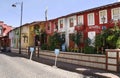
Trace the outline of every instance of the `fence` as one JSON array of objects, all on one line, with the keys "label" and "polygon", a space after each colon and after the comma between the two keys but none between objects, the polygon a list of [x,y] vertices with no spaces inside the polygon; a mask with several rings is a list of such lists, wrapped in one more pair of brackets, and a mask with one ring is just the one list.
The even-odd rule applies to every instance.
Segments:
[{"label": "fence", "polygon": [[[102,69],[110,71],[114,71],[116,72],[120,71],[120,49],[107,49],[106,51],[106,55],[89,54],[78,53],[68,52],[60,52],[60,54],[58,56],[58,61],[64,62],[68,63],[73,64],[84,66],[93,67],[93,68]],[[34,56],[39,57],[45,58],[46,59],[50,59],[54,60],[55,58],[55,56],[54,51],[40,50],[40,48],[36,47],[35,46],[35,51]],[[29,55],[30,54],[29,47],[28,50],[27,48],[25,52],[24,50],[25,53],[22,52],[22,54],[27,54]]]},{"label": "fence", "polygon": [[106,49],[106,70],[115,71],[120,71],[120,49]]}]

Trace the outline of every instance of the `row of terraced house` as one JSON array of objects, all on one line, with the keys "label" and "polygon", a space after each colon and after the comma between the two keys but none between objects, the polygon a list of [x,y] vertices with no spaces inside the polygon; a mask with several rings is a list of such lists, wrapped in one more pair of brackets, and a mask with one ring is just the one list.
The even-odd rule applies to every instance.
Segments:
[{"label": "row of terraced house", "polygon": [[9,30],[10,32],[13,28],[13,27],[6,24],[2,21],[0,21],[0,50],[3,49],[1,48],[5,46],[8,47],[10,46],[10,39],[8,37]]},{"label": "row of terraced house", "polygon": [[[15,48],[19,48],[19,37],[21,36],[21,48],[27,48],[29,46],[38,46],[39,44],[38,40],[39,42],[40,40],[40,44],[49,44],[49,40],[50,36],[56,32],[57,32],[62,35],[63,33],[64,35],[65,41],[65,45],[67,48],[74,47],[75,44],[70,39],[70,35],[79,31],[82,33],[81,42],[81,47],[84,47],[85,43],[84,44],[85,40],[86,39],[88,38],[94,41],[94,39],[96,35],[101,33],[102,30],[110,28],[114,26],[114,24],[116,21],[119,22],[120,16],[120,2],[115,2],[117,3],[114,3],[97,7],[82,11],[73,13],[63,16],[57,18],[44,21],[37,21],[30,23],[28,23],[16,28],[9,32],[9,37],[11,41],[11,47]],[[20,28],[21,30],[21,34],[20,36],[19,30]]]}]

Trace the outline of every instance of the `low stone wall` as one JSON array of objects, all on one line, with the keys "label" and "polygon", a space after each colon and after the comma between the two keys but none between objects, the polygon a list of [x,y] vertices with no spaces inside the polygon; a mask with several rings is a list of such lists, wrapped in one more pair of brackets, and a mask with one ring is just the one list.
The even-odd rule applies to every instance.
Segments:
[{"label": "low stone wall", "polygon": [[[101,55],[89,54],[76,53],[66,52],[60,52],[60,54],[58,56],[58,61],[65,62],[78,65],[87,66],[101,69],[105,69],[106,67],[106,59],[105,55]],[[54,60],[55,59],[55,55],[54,52],[50,51],[52,52],[48,51],[40,51],[39,55],[40,53],[39,57],[40,55],[40,57]]]},{"label": "low stone wall", "polygon": [[[21,49],[21,54],[26,55],[28,55],[28,49]],[[19,49],[13,48],[11,48],[11,52],[18,53],[19,53]]]},{"label": "low stone wall", "polygon": [[[64,62],[68,63],[73,64],[84,66],[93,67],[93,68],[102,69],[106,70],[113,71],[117,72],[120,71],[120,50],[113,50],[109,49],[111,50],[106,50],[106,55],[89,54],[78,53],[70,52],[60,52],[60,54],[58,56],[58,61]],[[55,55],[54,51],[41,50],[37,48],[36,47],[34,54],[35,57],[42,57],[42,58],[55,60]],[[21,53],[24,55],[30,55],[30,53],[29,49],[25,49],[24,51],[23,48]],[[12,49],[12,52],[17,52],[18,54],[18,49]]]}]

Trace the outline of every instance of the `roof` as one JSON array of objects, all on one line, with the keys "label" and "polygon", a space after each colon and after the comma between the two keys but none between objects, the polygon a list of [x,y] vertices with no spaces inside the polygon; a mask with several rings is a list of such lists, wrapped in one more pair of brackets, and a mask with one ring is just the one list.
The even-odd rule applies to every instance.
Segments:
[{"label": "roof", "polygon": [[75,15],[80,14],[87,12],[90,12],[96,10],[103,9],[114,6],[120,6],[120,2],[116,2],[114,3],[105,5],[93,8],[81,11],[68,14],[69,15],[59,17],[57,18],[62,18]]}]

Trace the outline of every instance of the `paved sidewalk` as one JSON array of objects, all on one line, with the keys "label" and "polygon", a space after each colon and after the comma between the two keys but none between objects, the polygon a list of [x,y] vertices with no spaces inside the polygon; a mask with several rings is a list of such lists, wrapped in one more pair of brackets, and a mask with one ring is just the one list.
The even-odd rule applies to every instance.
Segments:
[{"label": "paved sidewalk", "polygon": [[[120,72],[111,72],[103,70],[96,69],[88,67],[82,66],[80,66],[72,64],[61,62],[58,61],[57,63],[57,67],[62,69],[71,71],[79,73],[85,75],[90,77],[88,78],[120,78]],[[52,66],[54,66],[54,60],[47,59],[43,58],[39,57],[41,58],[33,57],[33,60],[38,62],[46,64]],[[16,56],[28,58],[28,56],[27,55],[23,55],[16,53],[11,53],[8,55],[15,56]],[[84,77],[87,78],[89,77]]]},{"label": "paved sidewalk", "polygon": [[[82,66],[71,64],[63,62],[59,62],[58,60],[57,65],[57,67],[63,69],[75,72],[82,74],[81,73],[87,76],[94,76],[96,78],[120,78],[120,71],[119,73],[115,72],[111,72],[103,70],[93,68]],[[49,65],[54,66],[54,60],[47,59],[43,58],[35,58],[34,56],[33,60],[39,62]]]},{"label": "paved sidewalk", "polygon": [[87,77],[81,74],[78,74],[78,73],[65,70],[57,68],[52,67],[48,65],[33,61],[29,60],[29,59],[17,56],[12,56],[14,55],[10,56],[12,55],[7,53],[0,53],[0,78],[82,78]]}]

